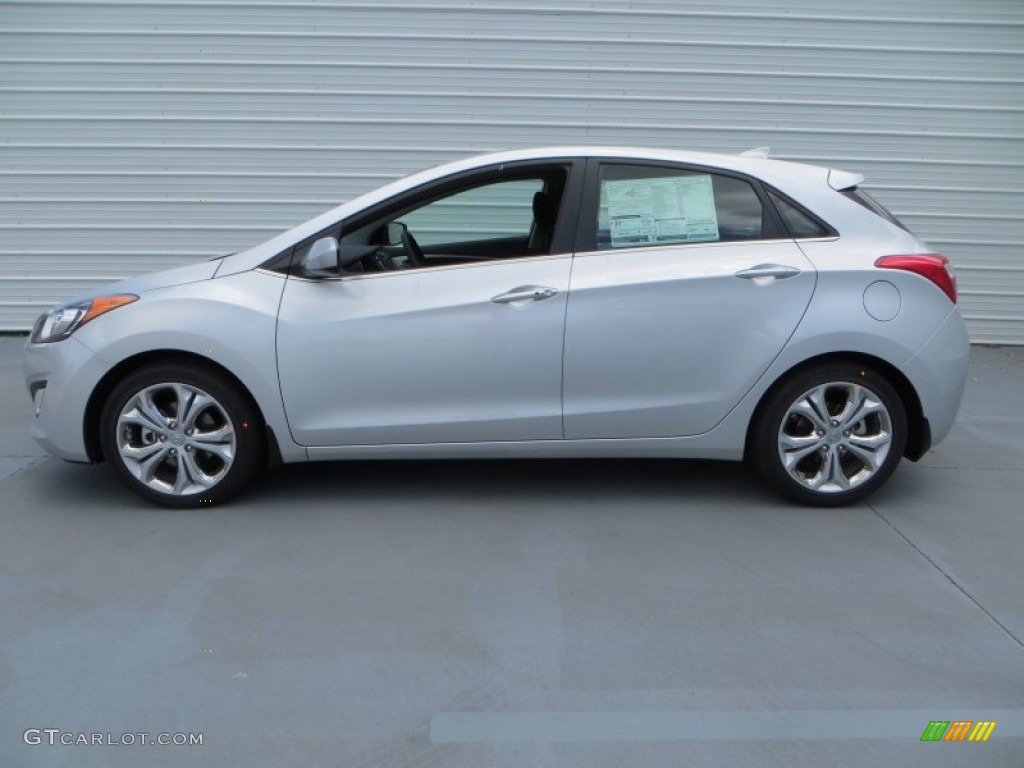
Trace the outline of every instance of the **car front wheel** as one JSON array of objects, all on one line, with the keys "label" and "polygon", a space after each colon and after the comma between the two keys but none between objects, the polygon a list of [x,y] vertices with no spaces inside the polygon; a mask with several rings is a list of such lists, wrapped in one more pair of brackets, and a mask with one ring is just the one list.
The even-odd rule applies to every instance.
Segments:
[{"label": "car front wheel", "polygon": [[904,451],[908,430],[905,408],[898,394],[885,378],[872,368],[854,363],[828,363],[799,372],[771,394],[765,402],[753,427],[748,455],[760,475],[773,487],[784,495],[799,502],[819,506],[840,506],[865,497],[884,483],[896,468]]},{"label": "car front wheel", "polygon": [[118,475],[132,490],[144,498],[166,506],[185,507],[213,505],[235,495],[251,478],[258,468],[262,453],[258,414],[254,406],[221,376],[197,366],[164,364],[145,367],[130,374],[113,389],[100,417],[101,443],[105,457]]}]

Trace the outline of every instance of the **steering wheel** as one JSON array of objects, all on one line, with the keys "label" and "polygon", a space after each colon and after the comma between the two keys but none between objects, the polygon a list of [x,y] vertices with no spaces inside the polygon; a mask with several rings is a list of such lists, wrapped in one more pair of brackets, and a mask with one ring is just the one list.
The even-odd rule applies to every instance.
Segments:
[{"label": "steering wheel", "polygon": [[410,264],[414,268],[421,268],[426,266],[425,256],[423,251],[413,236],[407,229],[403,229],[401,236],[401,241],[406,255]]}]

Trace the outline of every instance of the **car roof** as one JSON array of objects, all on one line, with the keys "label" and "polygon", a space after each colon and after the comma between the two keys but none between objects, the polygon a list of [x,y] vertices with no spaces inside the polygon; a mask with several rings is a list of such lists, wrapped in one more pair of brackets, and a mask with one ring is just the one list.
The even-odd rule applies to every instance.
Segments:
[{"label": "car roof", "polygon": [[791,178],[795,175],[809,176],[818,179],[827,178],[827,169],[812,165],[766,158],[754,155],[731,154],[630,146],[596,146],[575,145],[536,147],[483,154],[437,166],[428,171],[437,171],[439,176],[503,162],[514,162],[561,158],[584,158],[588,157],[630,159],[642,161],[661,161],[703,166],[746,173],[770,182],[778,178]]}]

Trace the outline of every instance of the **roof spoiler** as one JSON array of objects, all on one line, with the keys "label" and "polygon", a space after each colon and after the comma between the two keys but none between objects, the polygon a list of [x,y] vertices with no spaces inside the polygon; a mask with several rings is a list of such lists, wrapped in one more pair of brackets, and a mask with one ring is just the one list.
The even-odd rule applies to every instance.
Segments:
[{"label": "roof spoiler", "polygon": [[828,176],[828,183],[831,188],[838,191],[843,191],[852,189],[864,182],[865,178],[862,174],[833,169],[829,169]]}]

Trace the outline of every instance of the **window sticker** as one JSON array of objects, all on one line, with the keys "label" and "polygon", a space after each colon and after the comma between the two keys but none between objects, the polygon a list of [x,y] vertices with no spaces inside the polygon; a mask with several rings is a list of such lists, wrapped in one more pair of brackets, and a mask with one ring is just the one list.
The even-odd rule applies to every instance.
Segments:
[{"label": "window sticker", "polygon": [[643,245],[718,241],[719,233],[711,177],[707,175],[691,175],[680,177],[605,181],[604,188],[612,248],[619,248]]}]

